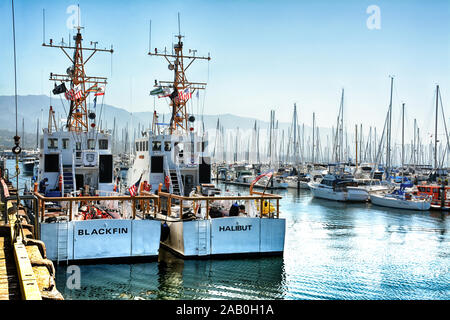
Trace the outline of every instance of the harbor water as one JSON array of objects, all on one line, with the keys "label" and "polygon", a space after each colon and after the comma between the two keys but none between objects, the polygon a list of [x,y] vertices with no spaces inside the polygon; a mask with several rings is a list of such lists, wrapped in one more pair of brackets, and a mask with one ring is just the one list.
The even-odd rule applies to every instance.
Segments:
[{"label": "harbor water", "polygon": [[286,218],[286,234],[285,251],[283,257],[193,260],[184,260],[176,257],[169,252],[161,251],[159,261],[150,263],[80,265],[80,289],[69,289],[73,270],[68,271],[66,267],[58,267],[57,286],[66,299],[450,299],[450,239],[448,231],[450,226],[448,214],[437,212],[414,212],[377,207],[367,204],[348,204],[313,199],[309,191],[286,190],[278,192],[284,196],[281,202],[282,217]]},{"label": "harbor water", "polygon": [[[314,199],[308,190],[275,190],[284,198],[280,201],[281,217],[286,219],[285,255],[277,257],[193,260],[183,260],[161,249],[158,261],[145,263],[121,264],[101,264],[70,266],[58,266],[56,277],[57,288],[67,300],[150,299],[360,299],[435,299],[446,300],[450,298],[450,237],[448,232],[450,225],[448,213],[437,211],[410,211],[379,207],[370,204],[354,204]],[[226,186],[231,190],[249,192],[244,187]],[[22,185],[32,177],[21,177],[18,182]],[[9,160],[10,176],[14,168],[14,161]],[[74,281],[74,276],[79,270],[79,277]]]}]

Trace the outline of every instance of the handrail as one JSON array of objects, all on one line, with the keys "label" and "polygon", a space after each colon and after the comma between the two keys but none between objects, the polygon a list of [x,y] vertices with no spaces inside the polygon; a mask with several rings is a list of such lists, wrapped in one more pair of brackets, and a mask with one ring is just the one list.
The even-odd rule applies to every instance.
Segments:
[{"label": "handrail", "polygon": [[135,197],[129,196],[84,196],[78,197],[80,196],[74,197],[46,197],[41,194],[37,192],[33,193],[39,200],[46,201],[89,201],[112,200],[119,200],[123,201],[130,200],[145,200],[156,199],[160,198],[157,195],[151,194],[144,196],[133,196]]},{"label": "handrail", "polygon": [[182,212],[183,205],[183,201],[206,201],[206,220],[209,216],[210,201],[227,200],[260,200],[259,208],[260,214],[260,218],[264,216],[263,201],[266,199],[272,200],[276,200],[276,217],[279,218],[279,201],[283,197],[278,195],[259,193],[258,191],[257,195],[241,196],[196,196],[192,197],[186,196],[181,196],[170,193],[164,192],[158,192],[158,197],[168,197],[168,204],[167,202],[168,209],[168,216],[172,215],[171,214],[171,200],[176,199],[180,200],[180,212]]},{"label": "handrail", "polygon": [[72,180],[73,192],[76,192],[77,189],[76,184],[75,167],[75,152],[73,152],[72,155]]},{"label": "handrail", "polygon": [[[33,192],[38,202],[37,208],[37,212],[36,216],[38,216],[40,211],[41,220],[43,221],[45,213],[45,201],[65,202],[69,202],[69,221],[72,221],[72,203],[80,201],[97,201],[108,200],[131,201],[132,209],[132,216],[134,220],[136,216],[136,201],[155,200],[159,200],[159,196],[152,194],[136,196],[84,196],[66,197],[46,197],[41,194],[37,192]],[[150,207],[146,205],[144,209],[144,215],[148,208]]]},{"label": "handrail", "polygon": [[62,156],[62,154],[60,151],[59,155],[60,171],[60,176],[58,178],[58,189],[59,187],[59,182],[61,178],[61,195],[64,195],[64,183],[65,185],[64,176]]},{"label": "handrail", "polygon": [[197,196],[193,197],[176,195],[177,194],[172,194],[164,192],[159,192],[160,197],[161,196],[169,197],[176,199],[190,201],[202,201],[209,200],[213,201],[218,200],[258,200],[267,198],[276,200],[277,199],[282,199],[282,196],[269,194],[263,194],[261,193],[257,195],[251,196],[252,195],[246,196]]},{"label": "handrail", "polygon": [[173,187],[172,180],[171,178],[169,165],[167,161],[167,157],[164,153],[163,159],[165,175],[168,178],[169,182],[169,190],[168,190],[171,194],[173,191]]},{"label": "handrail", "polygon": [[175,154],[176,161],[175,165],[176,169],[176,173],[178,182],[179,189],[180,191],[180,195],[184,195],[184,185],[181,177],[181,173],[180,171],[178,158]]}]

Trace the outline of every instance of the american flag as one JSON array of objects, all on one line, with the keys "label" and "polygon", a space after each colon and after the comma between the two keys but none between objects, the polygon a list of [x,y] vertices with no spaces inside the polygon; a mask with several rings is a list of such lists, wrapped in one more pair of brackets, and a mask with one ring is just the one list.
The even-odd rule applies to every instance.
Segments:
[{"label": "american flag", "polygon": [[187,88],[184,90],[179,92],[179,99],[182,100],[186,101],[190,99],[191,97],[191,93],[189,88]]},{"label": "american flag", "polygon": [[134,197],[136,194],[137,196],[139,186],[141,181],[142,175],[141,176],[137,182],[129,188],[128,187],[129,194],[130,192],[130,195]]},{"label": "american flag", "polygon": [[82,94],[81,85],[77,85],[74,89],[75,89],[75,93],[74,98],[76,100],[80,99],[82,96]]},{"label": "american flag", "polygon": [[65,96],[67,100],[73,100],[74,92],[74,91],[75,90],[71,89],[65,92]]}]

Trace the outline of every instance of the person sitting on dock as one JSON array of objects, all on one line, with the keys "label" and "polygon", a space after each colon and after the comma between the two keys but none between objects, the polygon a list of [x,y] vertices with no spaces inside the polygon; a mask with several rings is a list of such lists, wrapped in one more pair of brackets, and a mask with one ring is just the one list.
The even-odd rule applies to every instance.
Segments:
[{"label": "person sitting on dock", "polygon": [[40,181],[39,188],[39,193],[44,194],[45,194],[46,188],[48,185],[48,178],[44,178],[44,179]]}]

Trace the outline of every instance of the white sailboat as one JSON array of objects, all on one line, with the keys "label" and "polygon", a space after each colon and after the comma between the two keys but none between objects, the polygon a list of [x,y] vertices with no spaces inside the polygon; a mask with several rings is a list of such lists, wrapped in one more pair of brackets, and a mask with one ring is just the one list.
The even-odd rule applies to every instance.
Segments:
[{"label": "white sailboat", "polygon": [[405,185],[403,185],[399,188],[390,193],[374,193],[370,194],[370,200],[372,204],[380,206],[401,209],[414,210],[418,210],[422,211],[429,210],[431,206],[431,198],[427,196],[423,196],[415,195],[411,192],[405,191]]}]

